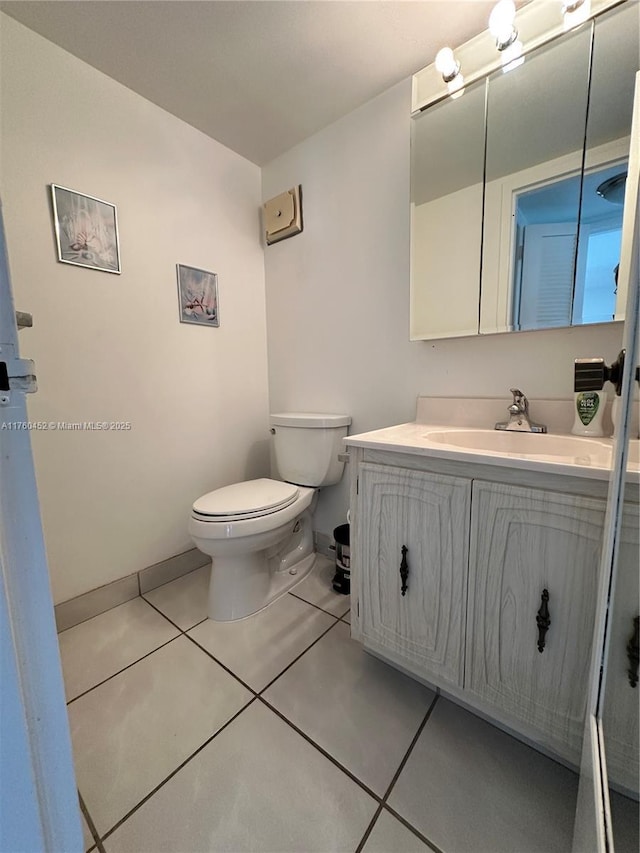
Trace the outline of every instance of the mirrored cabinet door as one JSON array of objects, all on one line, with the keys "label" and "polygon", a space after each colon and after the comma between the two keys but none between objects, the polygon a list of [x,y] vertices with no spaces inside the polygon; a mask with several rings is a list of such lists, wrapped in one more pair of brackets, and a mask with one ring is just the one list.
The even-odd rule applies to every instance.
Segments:
[{"label": "mirrored cabinet door", "polygon": [[495,332],[571,325],[574,273],[581,192],[583,150],[587,112],[591,50],[591,27],[587,27],[558,39],[534,52],[518,67],[492,75],[488,82],[484,226],[482,276],[481,332]]},{"label": "mirrored cabinet door", "polygon": [[411,340],[476,335],[478,331],[483,192],[485,85],[484,80],[466,90],[461,98],[445,100],[412,120],[411,154]]},{"label": "mirrored cabinet door", "polygon": [[628,2],[596,20],[594,39],[589,108],[586,136],[584,174],[575,288],[573,325],[624,319],[630,258],[621,256],[621,248],[631,246],[630,240],[622,242],[622,226],[634,99],[634,84],[636,73],[640,68],[640,3]]}]

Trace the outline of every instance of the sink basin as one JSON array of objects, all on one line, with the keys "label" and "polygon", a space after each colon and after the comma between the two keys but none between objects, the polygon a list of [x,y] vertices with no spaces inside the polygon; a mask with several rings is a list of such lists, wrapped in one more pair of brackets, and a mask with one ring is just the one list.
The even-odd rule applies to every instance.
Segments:
[{"label": "sink basin", "polygon": [[537,434],[509,431],[466,429],[443,429],[426,432],[424,438],[434,443],[479,452],[515,454],[513,455],[554,458],[560,461],[569,459],[572,463],[597,465],[606,467],[610,466],[611,456],[611,449],[608,443],[584,437],[563,435]]}]

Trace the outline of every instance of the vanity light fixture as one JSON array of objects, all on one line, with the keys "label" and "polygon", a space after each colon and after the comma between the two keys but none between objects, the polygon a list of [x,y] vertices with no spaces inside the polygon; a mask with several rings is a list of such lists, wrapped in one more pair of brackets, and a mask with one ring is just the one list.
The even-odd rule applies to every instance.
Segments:
[{"label": "vanity light fixture", "polygon": [[503,51],[513,44],[518,39],[518,32],[514,25],[516,10],[514,0],[500,0],[493,9],[489,18],[489,30],[496,41],[496,46],[499,51]]},{"label": "vanity light fixture", "polygon": [[504,73],[524,63],[522,42],[518,38],[518,31],[514,25],[516,10],[514,0],[500,0],[492,10],[489,20],[489,31],[495,39],[496,47],[501,54],[501,61]]},{"label": "vanity light fixture", "polygon": [[463,93],[464,78],[460,71],[461,67],[460,62],[456,60],[452,49],[448,47],[443,47],[437,54],[435,58],[435,66],[442,76],[452,97],[457,97]]},{"label": "vanity light fixture", "polygon": [[589,18],[591,13],[591,0],[564,0],[562,3],[563,24],[565,32],[579,25]]}]

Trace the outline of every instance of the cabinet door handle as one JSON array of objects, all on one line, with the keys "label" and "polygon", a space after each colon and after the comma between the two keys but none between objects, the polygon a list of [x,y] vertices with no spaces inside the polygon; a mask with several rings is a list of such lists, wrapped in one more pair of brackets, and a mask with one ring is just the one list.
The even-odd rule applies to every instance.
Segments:
[{"label": "cabinet door handle", "polygon": [[633,620],[634,630],[626,648],[629,662],[628,676],[631,687],[634,688],[637,686],[639,677],[640,653],[640,616],[636,616]]},{"label": "cabinet door handle", "polygon": [[547,589],[543,589],[541,597],[541,605],[537,613],[536,621],[538,629],[538,637],[537,646],[540,653],[544,652],[545,644],[545,637],[551,623],[548,606],[549,597],[549,593]]},{"label": "cabinet door handle", "polygon": [[401,595],[405,596],[408,587],[407,585],[407,581],[409,573],[409,569],[406,556],[408,551],[407,547],[404,544],[401,549],[402,554],[402,558],[399,570],[401,581]]}]

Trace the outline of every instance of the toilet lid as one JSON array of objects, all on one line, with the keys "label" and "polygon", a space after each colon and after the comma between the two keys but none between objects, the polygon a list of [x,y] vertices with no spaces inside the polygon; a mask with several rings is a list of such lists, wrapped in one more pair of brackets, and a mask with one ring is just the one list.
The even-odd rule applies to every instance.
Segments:
[{"label": "toilet lid", "polygon": [[263,478],[230,485],[213,491],[199,498],[193,505],[193,512],[200,516],[204,516],[213,520],[229,517],[236,519],[253,517],[270,513],[284,508],[294,502],[299,494],[299,489],[294,484]]}]

